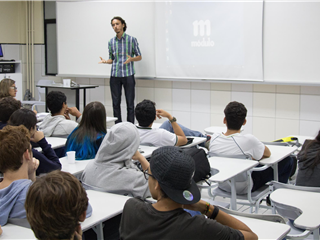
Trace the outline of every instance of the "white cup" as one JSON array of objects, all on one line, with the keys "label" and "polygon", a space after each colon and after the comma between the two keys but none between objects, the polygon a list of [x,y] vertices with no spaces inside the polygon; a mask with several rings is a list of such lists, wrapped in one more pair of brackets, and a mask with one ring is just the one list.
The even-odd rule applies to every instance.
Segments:
[{"label": "white cup", "polygon": [[70,165],[71,164],[75,163],[75,153],[77,152],[73,151],[68,151],[67,154],[67,161]]},{"label": "white cup", "polygon": [[63,79],[63,85],[66,87],[70,87],[71,85],[71,79]]}]

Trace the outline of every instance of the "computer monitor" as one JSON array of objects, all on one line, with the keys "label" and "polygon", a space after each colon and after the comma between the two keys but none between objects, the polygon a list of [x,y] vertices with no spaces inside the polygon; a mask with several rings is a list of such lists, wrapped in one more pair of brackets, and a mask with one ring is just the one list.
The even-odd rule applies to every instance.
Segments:
[{"label": "computer monitor", "polygon": [[3,53],[1,43],[0,46],[0,57],[3,57]]}]

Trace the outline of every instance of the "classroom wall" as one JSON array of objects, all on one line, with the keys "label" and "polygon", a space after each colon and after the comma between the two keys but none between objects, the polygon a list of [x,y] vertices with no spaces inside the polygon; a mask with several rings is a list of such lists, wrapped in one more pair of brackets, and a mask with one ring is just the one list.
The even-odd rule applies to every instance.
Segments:
[{"label": "classroom wall", "polygon": [[[148,99],[155,101],[158,108],[162,108],[173,114],[178,120],[178,122],[186,126],[200,131],[209,126],[223,126],[223,110],[227,103],[231,101],[238,101],[244,103],[248,110],[247,124],[245,127],[245,131],[253,134],[263,141],[269,141],[289,135],[293,134],[308,135],[314,136],[320,128],[320,87],[314,86],[280,85],[248,84],[212,83],[199,83],[189,82],[142,80],[137,79],[136,88],[136,102]],[[112,103],[109,85],[109,79],[85,78],[70,78],[81,84],[96,84],[100,86],[99,88],[87,90],[87,103],[93,101],[99,101],[105,104],[109,116],[113,116],[112,109]],[[63,80],[58,77],[45,77],[44,64],[44,45],[35,45],[35,78],[36,82],[40,79],[52,79],[59,83]],[[25,60],[25,46],[15,45],[4,45],[9,58],[21,59],[24,65]],[[68,93],[68,105],[74,106],[74,93]],[[122,105],[123,119],[125,119],[126,113],[125,99],[122,95]],[[25,80],[24,82],[23,89],[25,92]],[[82,101],[80,110],[82,111]]]}]

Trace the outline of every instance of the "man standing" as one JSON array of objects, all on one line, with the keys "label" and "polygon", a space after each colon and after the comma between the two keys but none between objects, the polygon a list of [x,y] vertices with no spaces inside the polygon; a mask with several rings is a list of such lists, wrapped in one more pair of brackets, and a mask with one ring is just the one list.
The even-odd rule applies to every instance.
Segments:
[{"label": "man standing", "polygon": [[100,57],[101,61],[98,63],[112,64],[111,70],[110,83],[110,87],[112,96],[114,117],[116,117],[119,119],[115,123],[122,122],[120,105],[121,101],[122,85],[124,88],[126,98],[127,108],[127,121],[134,123],[134,109],[135,89],[134,66],[133,61],[139,61],[142,59],[140,50],[138,44],[137,39],[126,34],[125,32],[127,28],[126,23],[121,17],[114,17],[111,21],[111,25],[116,33],[116,37],[112,38],[108,44],[109,54],[109,58],[110,59],[106,60]]}]

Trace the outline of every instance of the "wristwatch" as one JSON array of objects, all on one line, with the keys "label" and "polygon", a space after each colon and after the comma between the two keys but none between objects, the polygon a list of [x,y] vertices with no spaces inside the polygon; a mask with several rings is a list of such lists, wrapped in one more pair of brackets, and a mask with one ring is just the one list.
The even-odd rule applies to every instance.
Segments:
[{"label": "wristwatch", "polygon": [[176,122],[178,120],[174,117],[170,120],[168,121],[171,123]]}]

